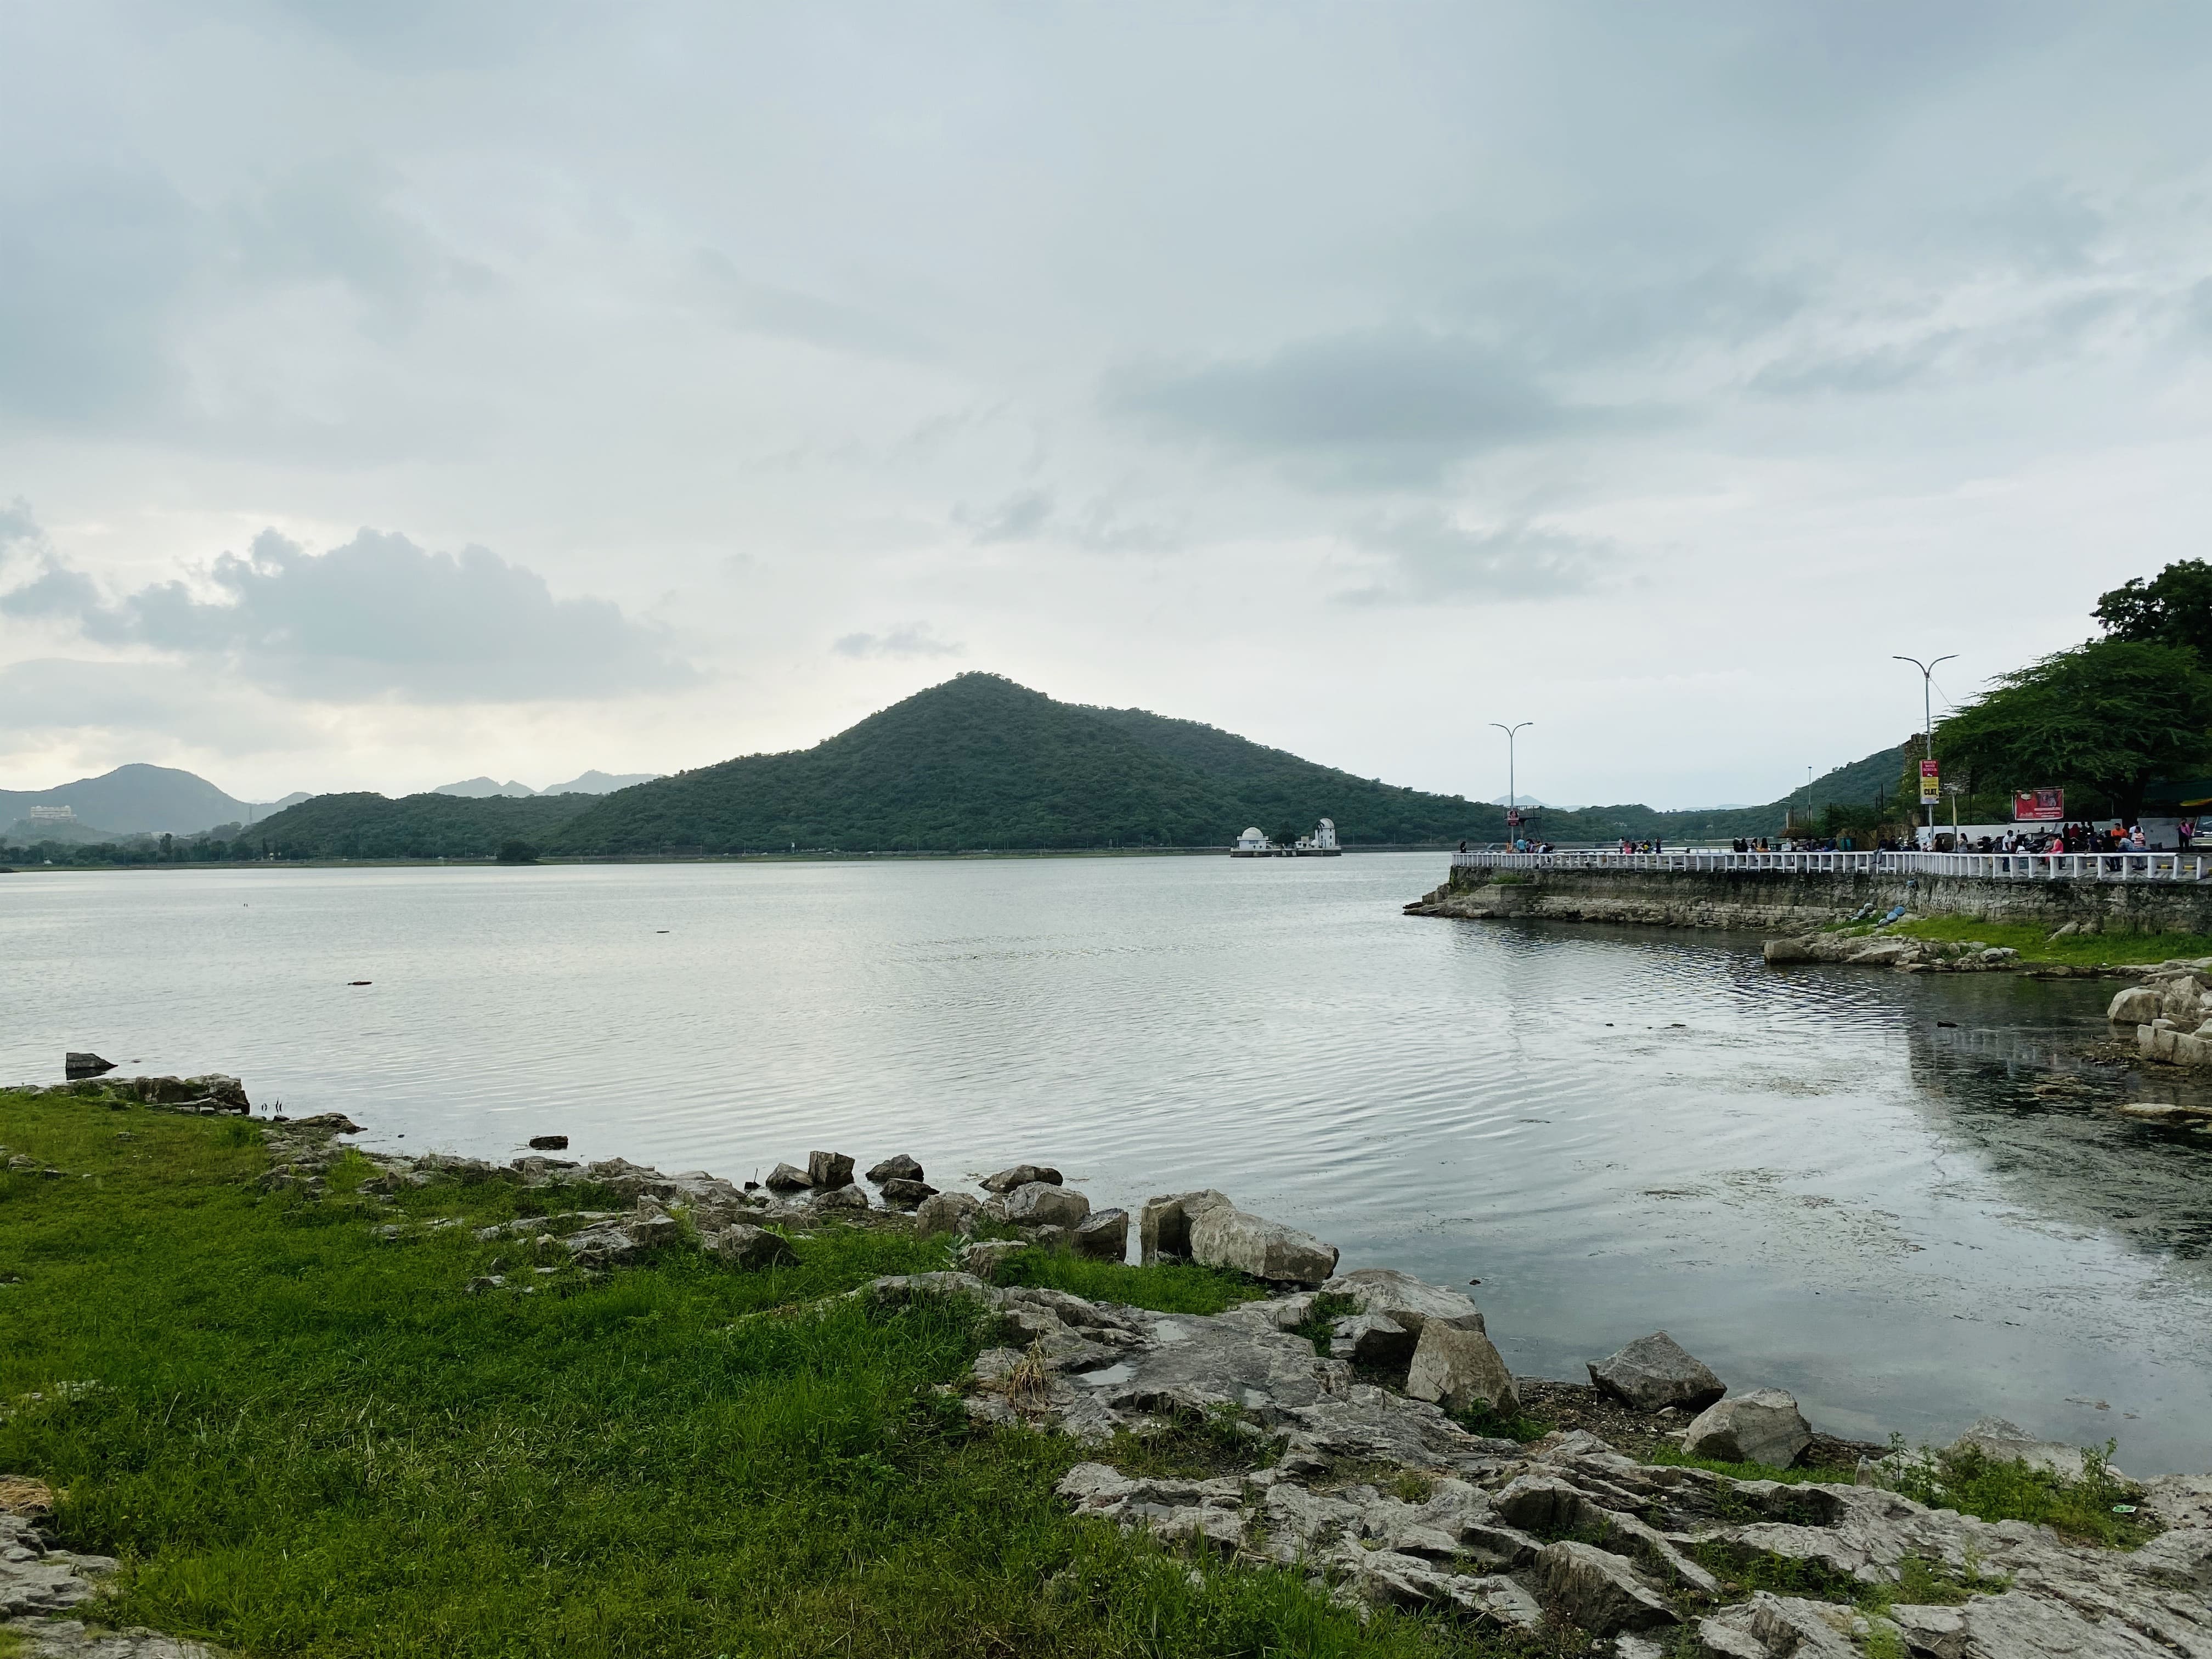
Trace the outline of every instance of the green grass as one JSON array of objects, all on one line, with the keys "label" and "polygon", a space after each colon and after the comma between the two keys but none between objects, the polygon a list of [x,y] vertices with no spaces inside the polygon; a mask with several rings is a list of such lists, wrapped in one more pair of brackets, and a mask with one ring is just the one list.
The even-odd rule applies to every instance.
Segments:
[{"label": "green grass", "polygon": [[2140,1489],[2112,1474],[2107,1461],[2113,1448],[2110,1443],[2100,1451],[2092,1448],[2086,1455],[2083,1477],[2076,1480],[2033,1470],[2020,1462],[1994,1459],[1974,1449],[1934,1452],[1931,1463],[1910,1472],[1895,1484],[1902,1495],[1933,1507],[1952,1509],[1990,1521],[2018,1519],[2051,1527],[2070,1540],[2118,1548],[2131,1548],[2155,1535],[2160,1528],[2142,1513],[2114,1514],[2113,1505],[2137,1503]]},{"label": "green grass", "polygon": [[1978,940],[1989,946],[2013,948],[2027,962],[2087,966],[2152,963],[2170,960],[2212,957],[2212,935],[2185,933],[2098,933],[2049,939],[2051,929],[2042,925],[1980,921],[1966,917],[1944,916],[1896,924],[1887,930],[1890,934],[1951,943]]},{"label": "green grass", "polygon": [[[1474,1650],[1452,1624],[1384,1611],[1365,1620],[1311,1594],[1297,1574],[1180,1557],[1067,1513],[1051,1487],[1086,1451],[1058,1436],[974,1428],[943,1386],[1001,1334],[981,1310],[947,1303],[883,1311],[835,1295],[879,1273],[942,1267],[945,1246],[892,1231],[838,1228],[799,1241],[796,1266],[738,1273],[684,1249],[593,1283],[571,1269],[539,1279],[527,1243],[476,1241],[465,1225],[379,1243],[374,1224],[392,1214],[477,1223],[575,1206],[592,1194],[452,1184],[406,1193],[388,1209],[343,1193],[319,1202],[250,1185],[267,1160],[250,1126],[0,1093],[0,1143],[71,1172],[68,1181],[0,1174],[0,1471],[42,1477],[61,1492],[54,1522],[66,1547],[122,1557],[116,1595],[100,1613],[264,1656],[1030,1655],[1414,1656]],[[1222,1305],[1246,1290],[1218,1275],[1045,1259],[1027,1267],[1036,1281],[1178,1310]],[[1178,1430],[1156,1456],[1225,1462],[1233,1427],[1211,1422]],[[508,1287],[470,1297],[460,1287],[497,1266]]]},{"label": "green grass", "polygon": [[1132,1267],[1034,1247],[1016,1253],[1000,1264],[994,1282],[1055,1289],[1091,1300],[1117,1303],[1164,1312],[1201,1316],[1215,1314],[1243,1302],[1262,1298],[1270,1293],[1267,1287],[1242,1275],[1188,1264]]}]

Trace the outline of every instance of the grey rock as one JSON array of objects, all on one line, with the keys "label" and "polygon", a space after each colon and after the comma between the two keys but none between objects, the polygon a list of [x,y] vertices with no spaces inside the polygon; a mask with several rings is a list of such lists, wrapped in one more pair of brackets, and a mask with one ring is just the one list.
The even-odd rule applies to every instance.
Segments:
[{"label": "grey rock", "polygon": [[1050,1166],[1030,1164],[1019,1164],[999,1171],[984,1178],[979,1184],[987,1191],[994,1194],[1009,1194],[1019,1187],[1040,1182],[1048,1185],[1059,1186],[1063,1178],[1060,1170]]},{"label": "grey rock", "polygon": [[569,1137],[564,1134],[544,1134],[532,1137],[527,1140],[527,1146],[534,1151],[565,1151],[570,1145]]},{"label": "grey rock", "polygon": [[94,1077],[115,1069],[115,1064],[92,1052],[68,1051],[64,1057],[64,1073],[69,1079]]},{"label": "grey rock", "polygon": [[1726,1394],[1726,1385],[1708,1368],[1688,1353],[1662,1330],[1637,1340],[1606,1358],[1587,1365],[1592,1383],[1602,1393],[1636,1410],[1653,1413],[1668,1405],[1699,1412]]},{"label": "grey rock", "polygon": [[2024,1462],[2030,1469],[2072,1480],[2080,1479],[2085,1466],[2081,1449],[2060,1443],[2040,1441],[2019,1426],[2000,1418],[1984,1416],[1952,1443],[1952,1450],[1975,1449],[1996,1461]]},{"label": "grey rock", "polygon": [[1331,1329],[1331,1353],[1362,1366],[1384,1370],[1401,1370],[1410,1364],[1418,1338],[1394,1319],[1378,1313],[1356,1315],[1336,1321]]},{"label": "grey rock", "polygon": [[19,1639],[21,1659],[222,1659],[225,1650],[137,1626],[124,1628],[91,1628],[72,1620],[25,1619],[0,1623],[0,1628]]},{"label": "grey rock", "polygon": [[764,1184],[772,1192],[785,1193],[805,1190],[812,1185],[808,1173],[787,1163],[779,1163],[766,1177]]},{"label": "grey rock", "polygon": [[28,1519],[0,1510],[0,1618],[58,1613],[82,1603],[98,1592],[98,1581],[112,1571],[116,1565],[112,1559],[48,1549]]},{"label": "grey rock", "polygon": [[938,1189],[918,1179],[895,1177],[879,1182],[880,1194],[887,1203],[902,1207],[913,1207],[938,1194]]},{"label": "grey rock", "polygon": [[1192,1218],[1206,1209],[1231,1205],[1226,1195],[1211,1188],[1181,1194],[1158,1195],[1146,1200],[1139,1212],[1140,1261],[1149,1266],[1161,1260],[1183,1259],[1189,1255],[1188,1226]]},{"label": "grey rock", "polygon": [[1023,1183],[1006,1195],[1006,1219],[1017,1225],[1033,1227],[1053,1225],[1072,1228],[1079,1224],[1090,1214],[1090,1202],[1085,1195],[1041,1180]]},{"label": "grey rock", "polygon": [[815,1151],[809,1153],[807,1173],[809,1184],[818,1190],[832,1190],[851,1184],[855,1161],[849,1156],[827,1152]]},{"label": "grey rock", "polygon": [[1746,1601],[1698,1621],[1699,1643],[1710,1652],[1736,1659],[1863,1659],[1853,1633],[1871,1626],[1849,1606],[1759,1592]]},{"label": "grey rock", "polygon": [[1024,1230],[1028,1241],[1037,1248],[1050,1250],[1061,1249],[1072,1237],[1072,1231],[1067,1227],[1055,1224],[1047,1224],[1042,1225]]},{"label": "grey rock", "polygon": [[1410,1366],[1405,1391],[1413,1398],[1438,1402],[1449,1411],[1461,1412],[1479,1402],[1506,1418],[1518,1414],[1521,1403],[1510,1371],[1485,1332],[1429,1321],[1421,1333]]},{"label": "grey rock", "polygon": [[2160,991],[2148,987],[2138,985],[2122,989],[2113,998],[2108,1008],[2107,1019],[2113,1024],[2146,1024],[2160,1017],[2163,1009]]},{"label": "grey rock", "polygon": [[1188,1238],[1191,1258],[1206,1265],[1231,1269],[1272,1281],[1319,1285],[1333,1275],[1339,1251],[1312,1235],[1223,1204],[1203,1210],[1189,1224]]},{"label": "grey rock", "polygon": [[1538,1556],[1534,1571],[1553,1609],[1568,1621],[1595,1636],[1609,1636],[1623,1631],[1644,1631],[1678,1624],[1678,1617],[1626,1559],[1587,1543],[1563,1540],[1548,1545]]},{"label": "grey rock", "polygon": [[1126,1261],[1130,1219],[1127,1212],[1117,1207],[1091,1212],[1074,1227],[1070,1239],[1078,1255],[1118,1262]]},{"label": "grey rock", "polygon": [[923,1166],[909,1155],[897,1154],[884,1160],[866,1170],[866,1179],[880,1187],[884,1182],[894,1180],[921,1182],[926,1177]]},{"label": "grey rock", "polygon": [[738,1222],[701,1236],[701,1248],[728,1264],[749,1271],[797,1261],[796,1253],[787,1241],[775,1232]]},{"label": "grey rock", "polygon": [[1331,1278],[1320,1287],[1324,1293],[1351,1297],[1361,1314],[1383,1315],[1417,1339],[1429,1319],[1480,1332],[1485,1328],[1483,1318],[1475,1304],[1462,1293],[1427,1283],[1395,1269],[1369,1267]]},{"label": "grey rock", "polygon": [[1000,1267],[1011,1256],[1029,1247],[1024,1240],[972,1242],[961,1249],[956,1258],[961,1269],[983,1280],[994,1280]]},{"label": "grey rock", "polygon": [[968,1231],[980,1206],[977,1200],[964,1193],[939,1193],[921,1201],[915,1213],[915,1230],[920,1236]]},{"label": "grey rock", "polygon": [[835,1212],[841,1211],[866,1212],[872,1206],[865,1189],[848,1182],[842,1185],[813,1192],[805,1201],[807,1209],[817,1212]]},{"label": "grey rock", "polygon": [[1688,1455],[1723,1462],[1754,1463],[1787,1468],[1812,1441],[1812,1432],[1792,1396],[1780,1389],[1765,1389],[1722,1399],[1692,1420],[1682,1444]]}]

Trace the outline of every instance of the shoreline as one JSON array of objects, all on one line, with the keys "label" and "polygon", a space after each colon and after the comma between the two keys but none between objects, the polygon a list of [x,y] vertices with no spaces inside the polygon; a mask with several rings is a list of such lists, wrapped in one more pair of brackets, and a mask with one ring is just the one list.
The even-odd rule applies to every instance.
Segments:
[{"label": "shoreline", "polygon": [[[0,1274],[33,1365],[0,1401],[0,1627],[40,1658],[80,1650],[87,1618],[139,1627],[106,1638],[114,1659],[200,1659],[216,1650],[151,1634],[161,1628],[258,1649],[279,1626],[289,1647],[550,1651],[576,1617],[614,1618],[629,1650],[958,1654],[988,1646],[1115,1651],[1115,1630],[1149,1630],[1158,1650],[1200,1653],[1224,1617],[1276,1649],[1410,1656],[1471,1639],[1516,1659],[1557,1659],[1610,1644],[1617,1659],[2008,1659],[2067,1650],[2111,1659],[2212,1651],[2212,1474],[2129,1480],[2088,1454],[1984,1419],[1942,1450],[1911,1452],[1816,1437],[1786,1394],[1731,1387],[1657,1332],[1590,1364],[1592,1387],[1508,1375],[1468,1295],[1381,1267],[1342,1272],[1335,1249],[1209,1191],[1154,1196],[1134,1215],[1093,1209],[1048,1165],[1012,1165],[978,1183],[986,1197],[932,1189],[910,1157],[882,1159],[868,1182],[911,1211],[872,1200],[848,1156],[817,1151],[760,1187],[542,1149],[509,1161],[358,1152],[348,1117],[257,1118],[236,1079],[216,1076],[0,1092],[0,1133],[66,1163],[0,1155],[0,1237],[27,1268]],[[116,1297],[155,1297],[107,1340],[68,1289],[72,1256]],[[142,1277],[166,1275],[183,1300],[106,1264],[152,1244]],[[647,1583],[673,1625],[622,1623]],[[168,1364],[228,1365],[182,1389]],[[47,1246],[24,1256],[20,1241],[51,1211]],[[72,1221],[109,1210],[125,1230]]]}]

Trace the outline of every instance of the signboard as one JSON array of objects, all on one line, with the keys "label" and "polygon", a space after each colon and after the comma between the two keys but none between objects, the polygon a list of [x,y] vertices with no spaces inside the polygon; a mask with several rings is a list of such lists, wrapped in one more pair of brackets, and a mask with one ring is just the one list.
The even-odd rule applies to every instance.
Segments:
[{"label": "signboard", "polygon": [[2016,793],[2014,799],[2014,821],[2024,823],[2053,823],[2064,821],[2063,790],[2057,788],[2039,788]]},{"label": "signboard", "polygon": [[1938,763],[1933,758],[1920,762],[1919,796],[1922,805],[1934,805],[1940,802],[1942,795]]}]

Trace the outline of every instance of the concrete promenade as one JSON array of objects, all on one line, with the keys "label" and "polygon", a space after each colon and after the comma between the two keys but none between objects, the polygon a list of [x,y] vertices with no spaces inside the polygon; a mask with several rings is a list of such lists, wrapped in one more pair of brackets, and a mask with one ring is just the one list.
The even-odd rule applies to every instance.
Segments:
[{"label": "concrete promenade", "polygon": [[2000,881],[2204,881],[2209,858],[2194,851],[2112,854],[1949,854],[1929,852],[1759,852],[1689,849],[1658,854],[1626,854],[1603,850],[1522,854],[1490,851],[1456,853],[1451,858],[1452,869],[1771,873],[1853,873]]}]

